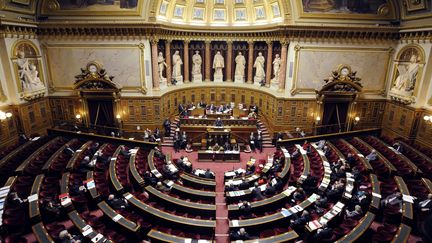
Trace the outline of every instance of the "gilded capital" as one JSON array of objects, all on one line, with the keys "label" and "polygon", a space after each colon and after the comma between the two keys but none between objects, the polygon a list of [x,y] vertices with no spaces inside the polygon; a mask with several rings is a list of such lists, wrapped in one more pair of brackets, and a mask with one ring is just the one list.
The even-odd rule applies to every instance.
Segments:
[{"label": "gilded capital", "polygon": [[157,45],[159,41],[159,39],[155,37],[154,37],[150,39],[151,44],[153,45]]}]

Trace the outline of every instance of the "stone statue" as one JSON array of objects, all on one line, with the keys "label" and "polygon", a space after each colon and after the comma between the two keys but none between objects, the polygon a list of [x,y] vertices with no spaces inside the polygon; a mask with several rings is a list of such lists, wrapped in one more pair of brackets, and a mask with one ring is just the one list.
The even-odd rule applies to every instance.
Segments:
[{"label": "stone statue", "polygon": [[279,82],[280,69],[281,63],[281,59],[278,53],[277,55],[276,53],[275,58],[273,62],[273,67],[274,77],[272,81],[275,82]]},{"label": "stone statue", "polygon": [[245,70],[246,60],[244,56],[243,57],[242,52],[239,52],[235,59],[236,66],[235,69],[235,76],[241,77],[241,79],[243,79],[245,75]]},{"label": "stone statue", "polygon": [[254,82],[259,83],[263,86],[264,84],[265,86],[265,68],[264,70],[265,59],[261,52],[259,52],[254,64],[254,68],[256,68],[254,79]]},{"label": "stone statue", "polygon": [[165,61],[165,57],[164,59],[162,52],[159,52],[157,59],[158,63],[158,69],[159,77],[159,81],[162,82],[166,81],[166,78],[163,76],[163,72],[165,68],[167,65]]},{"label": "stone statue", "polygon": [[194,75],[201,74],[201,71],[202,59],[200,55],[198,49],[193,56],[192,59],[193,65],[192,70],[192,74]]},{"label": "stone statue", "polygon": [[183,64],[183,63],[179,54],[179,51],[175,51],[175,52],[172,58],[173,65],[172,78],[172,83],[175,84],[178,82],[183,82],[183,77],[181,72],[181,68]]},{"label": "stone statue", "polygon": [[219,78],[219,77],[223,78],[223,73],[222,71],[224,67],[224,58],[218,50],[214,57],[213,64],[213,69],[215,69],[214,76]]},{"label": "stone statue", "polygon": [[21,52],[18,52],[18,57],[16,62],[18,66],[18,72],[20,80],[21,80],[23,91],[34,91],[39,90],[45,88],[44,84],[43,84],[38,75],[37,67],[33,64],[32,65],[26,57],[25,58],[25,54],[23,51],[19,51]]},{"label": "stone statue", "polygon": [[394,89],[398,91],[403,91],[408,92],[414,90],[414,88],[416,81],[418,71],[420,66],[417,59],[418,59],[416,55],[412,55],[410,58],[410,62],[407,64],[399,64],[397,67],[399,75],[396,79],[395,82],[393,89]]}]

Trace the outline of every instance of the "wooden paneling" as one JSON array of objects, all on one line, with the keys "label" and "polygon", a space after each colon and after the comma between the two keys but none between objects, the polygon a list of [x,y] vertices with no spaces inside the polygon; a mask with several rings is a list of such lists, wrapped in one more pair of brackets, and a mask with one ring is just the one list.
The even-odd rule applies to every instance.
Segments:
[{"label": "wooden paneling", "polygon": [[16,142],[18,137],[17,118],[15,110],[13,107],[0,107],[0,111],[1,110],[5,112],[10,112],[13,114],[12,118],[7,119],[2,121],[0,121],[0,149],[8,146]]},{"label": "wooden paneling", "polygon": [[56,125],[59,122],[67,121],[71,121],[71,122],[75,121],[75,118],[76,114],[80,113],[81,115],[81,104],[78,97],[50,97],[49,99],[49,103],[51,111],[53,121]]},{"label": "wooden paneling", "polygon": [[42,99],[31,102],[18,106],[18,112],[21,119],[21,125],[23,130],[27,135],[36,134],[46,134],[46,129],[52,127],[52,118],[49,104],[48,99]]},{"label": "wooden paneling", "polygon": [[275,130],[293,130],[297,127],[301,128],[307,132],[311,132],[313,127],[314,119],[313,114],[315,111],[317,103],[315,100],[277,100],[277,106],[273,114],[274,114],[276,122],[275,125]]},{"label": "wooden paneling", "polygon": [[381,126],[383,119],[385,109],[386,105],[386,100],[359,100],[354,108],[354,114],[360,118],[360,122],[355,125],[355,129],[361,129],[376,128]]},{"label": "wooden paneling", "polygon": [[420,144],[419,145],[428,147],[432,149],[432,122],[430,121],[426,122],[423,118],[425,116],[432,116],[432,111],[427,111],[423,113],[419,122],[419,127],[418,129],[416,143]]},{"label": "wooden paneling", "polygon": [[421,110],[416,109],[399,104],[391,102],[387,102],[386,107],[384,114],[382,126],[385,134],[389,135],[393,137],[398,136],[408,139],[414,139],[417,133],[418,127],[418,123],[420,120]]}]

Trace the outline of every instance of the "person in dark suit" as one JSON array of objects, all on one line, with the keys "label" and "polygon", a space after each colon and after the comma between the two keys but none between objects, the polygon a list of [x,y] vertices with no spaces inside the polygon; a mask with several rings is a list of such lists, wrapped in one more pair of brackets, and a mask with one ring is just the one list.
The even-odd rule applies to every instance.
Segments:
[{"label": "person in dark suit", "polygon": [[165,132],[165,137],[170,137],[171,131],[171,123],[169,119],[165,119],[165,121],[163,123],[164,128]]},{"label": "person in dark suit", "polygon": [[346,159],[346,163],[348,164],[350,168],[353,168],[355,166],[356,162],[356,160],[354,156],[350,153],[349,153]]},{"label": "person in dark suit", "polygon": [[323,223],[321,228],[318,229],[316,234],[312,237],[312,241],[318,243],[324,241],[322,240],[327,240],[331,239],[331,238],[333,234],[333,229],[329,227],[328,226],[326,223]]},{"label": "person in dark suit", "polygon": [[237,231],[232,231],[230,235],[232,240],[247,240],[251,239],[251,238],[247,232],[246,232],[244,228],[241,228]]},{"label": "person in dark suit", "polygon": [[220,117],[218,117],[214,124],[214,126],[219,127],[223,127],[224,126],[223,122]]},{"label": "person in dark suit", "polygon": [[211,169],[207,169],[204,174],[204,178],[210,179],[214,179],[215,177],[214,173],[211,171],[209,170]]},{"label": "person in dark suit", "polygon": [[206,107],[206,103],[202,100],[198,103],[198,107],[201,108],[205,108]]},{"label": "person in dark suit", "polygon": [[263,200],[265,198],[262,193],[260,188],[257,186],[259,186],[258,183],[255,183],[255,187],[252,189],[252,193],[251,193],[253,198],[255,198],[257,200]]},{"label": "person in dark suit", "polygon": [[251,215],[251,203],[247,201],[244,201],[239,204],[239,210],[243,215],[247,217]]},{"label": "person in dark suit", "polygon": [[215,111],[216,108],[212,102],[207,108],[207,110],[211,111]]},{"label": "person in dark suit", "polygon": [[180,103],[178,106],[178,108],[179,116],[182,117],[187,115],[187,111],[183,104]]},{"label": "person in dark suit", "polygon": [[303,228],[306,223],[310,221],[310,219],[311,219],[308,211],[306,210],[304,210],[299,218],[297,215],[298,214],[293,214],[293,219],[290,220],[291,226],[294,230],[298,230]]},{"label": "person in dark suit", "polygon": [[158,179],[154,177],[152,173],[148,171],[147,170],[144,174],[144,180],[146,185],[151,185],[153,186],[157,184],[158,180]]},{"label": "person in dark suit", "polygon": [[424,200],[419,202],[418,205],[418,209],[423,212],[427,212],[429,213],[432,209],[432,194],[428,194],[427,199]]},{"label": "person in dark suit", "polygon": [[64,150],[63,151],[64,153],[70,156],[74,156],[72,155],[76,152],[72,149],[71,149],[69,145],[66,145]]},{"label": "person in dark suit", "polygon": [[252,151],[255,152],[255,147],[256,149],[255,144],[255,140],[256,140],[254,135],[252,131],[249,138],[249,144]]},{"label": "person in dark suit", "polygon": [[128,205],[127,201],[123,198],[117,198],[112,194],[111,194],[108,196],[107,203],[115,210],[125,209]]},{"label": "person in dark suit", "polygon": [[243,190],[248,188],[250,187],[248,182],[246,182],[243,178],[242,181],[239,185],[239,187],[238,185],[239,190]]},{"label": "person in dark suit", "polygon": [[260,153],[264,152],[263,151],[263,139],[261,133],[258,133],[258,134],[255,140],[255,144],[256,148],[260,150]]},{"label": "person in dark suit", "polygon": [[268,196],[272,196],[276,194],[276,189],[275,187],[270,184],[272,183],[268,183],[266,186],[265,195]]}]

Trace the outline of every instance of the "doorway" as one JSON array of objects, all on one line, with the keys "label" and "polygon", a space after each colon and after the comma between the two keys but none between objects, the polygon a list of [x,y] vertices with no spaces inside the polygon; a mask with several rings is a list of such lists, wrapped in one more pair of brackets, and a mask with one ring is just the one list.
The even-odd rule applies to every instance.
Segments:
[{"label": "doorway", "polygon": [[89,118],[90,125],[99,126],[115,127],[114,113],[113,106],[113,100],[101,99],[87,99]]},{"label": "doorway", "polygon": [[350,102],[336,101],[338,102],[325,102],[324,106],[324,110],[322,122],[321,134],[335,133],[339,132],[343,132],[347,130],[347,118]]}]

